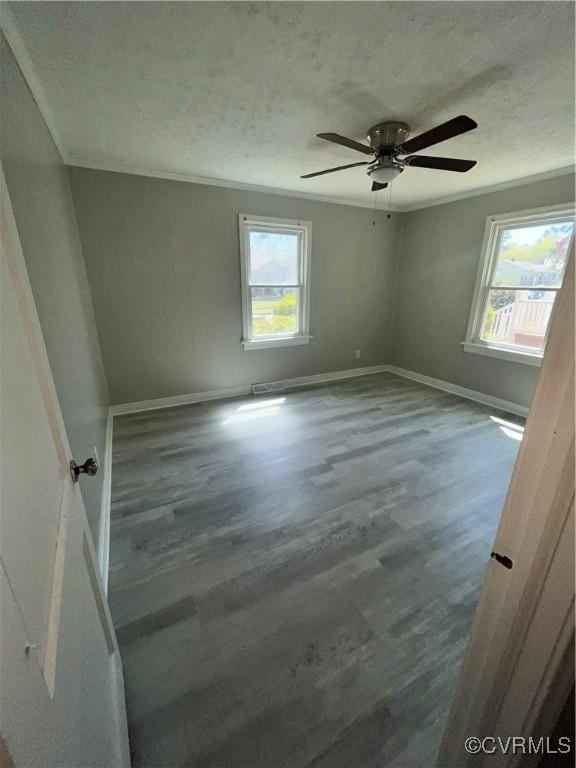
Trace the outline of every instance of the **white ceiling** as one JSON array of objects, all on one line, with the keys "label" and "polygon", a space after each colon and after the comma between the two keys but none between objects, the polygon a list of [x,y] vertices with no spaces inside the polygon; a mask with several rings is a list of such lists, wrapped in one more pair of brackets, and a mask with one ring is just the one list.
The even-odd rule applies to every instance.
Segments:
[{"label": "white ceiling", "polygon": [[[364,159],[359,153],[315,139],[316,132],[336,132],[361,140],[371,124],[390,119],[404,120],[418,133],[462,113],[478,121],[479,129],[424,152],[478,160],[478,166],[466,175],[410,168],[392,185],[392,207],[416,207],[528,176],[565,168],[574,162],[574,6],[568,2],[90,2],[10,2],[12,39],[19,39],[21,66],[27,54],[45,100],[68,163],[225,180],[373,205],[375,199],[362,167],[310,180],[299,180],[300,174]],[[378,206],[388,205],[388,191],[379,193]]]}]

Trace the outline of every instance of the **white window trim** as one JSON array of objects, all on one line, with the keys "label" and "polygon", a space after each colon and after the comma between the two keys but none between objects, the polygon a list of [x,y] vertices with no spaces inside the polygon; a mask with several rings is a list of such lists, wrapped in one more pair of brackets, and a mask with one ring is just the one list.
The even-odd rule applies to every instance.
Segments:
[{"label": "white window trim", "polygon": [[472,304],[465,340],[461,343],[465,352],[482,355],[535,366],[540,366],[544,351],[537,352],[527,347],[523,349],[517,346],[502,345],[480,339],[486,305],[494,271],[497,265],[498,247],[502,231],[514,227],[521,227],[530,224],[537,225],[558,223],[569,218],[575,219],[575,204],[570,202],[562,204],[491,216],[487,218],[481,255],[479,263]]},{"label": "white window trim", "polygon": [[[308,221],[273,218],[240,213],[239,218],[239,231],[241,266],[242,311],[243,331],[242,345],[245,350],[267,349],[307,344],[312,338],[309,331],[310,319],[310,288],[312,223]],[[249,265],[249,233],[251,229],[256,229],[260,226],[269,231],[301,233],[302,243],[300,258],[300,276],[299,333],[253,338],[251,334],[251,319]]]}]

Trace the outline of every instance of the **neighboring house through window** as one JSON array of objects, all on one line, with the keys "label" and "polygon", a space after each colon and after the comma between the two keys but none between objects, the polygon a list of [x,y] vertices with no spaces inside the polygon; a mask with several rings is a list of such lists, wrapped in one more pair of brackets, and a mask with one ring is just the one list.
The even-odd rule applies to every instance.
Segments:
[{"label": "neighboring house through window", "polygon": [[466,351],[538,365],[543,355],[555,300],[561,285],[574,233],[574,205],[564,205],[491,217],[488,217],[473,303],[464,347]]},{"label": "neighboring house through window", "polygon": [[243,345],[246,350],[309,343],[309,326],[311,222],[277,219],[239,214],[242,288],[243,334]]}]

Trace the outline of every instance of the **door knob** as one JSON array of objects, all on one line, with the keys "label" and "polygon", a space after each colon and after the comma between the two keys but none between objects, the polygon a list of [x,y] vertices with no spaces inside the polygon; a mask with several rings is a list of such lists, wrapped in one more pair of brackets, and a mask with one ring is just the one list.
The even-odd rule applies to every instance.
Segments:
[{"label": "door knob", "polygon": [[89,458],[81,465],[77,464],[73,458],[70,462],[70,470],[73,483],[78,482],[79,474],[85,474],[89,476],[95,476],[98,470],[98,461],[94,458]]}]

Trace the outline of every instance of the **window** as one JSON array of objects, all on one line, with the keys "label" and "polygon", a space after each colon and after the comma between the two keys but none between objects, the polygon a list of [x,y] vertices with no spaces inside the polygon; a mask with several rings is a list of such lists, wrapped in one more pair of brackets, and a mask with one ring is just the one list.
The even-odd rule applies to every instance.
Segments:
[{"label": "window", "polygon": [[308,343],[310,339],[309,328],[311,222],[279,220],[240,214],[240,242],[242,277],[243,344],[246,350]]},{"label": "window", "polygon": [[491,217],[487,221],[482,257],[480,262],[475,293],[464,350],[471,352],[532,364],[539,365],[544,351],[554,303],[561,285],[574,233],[574,206],[555,207]]}]

